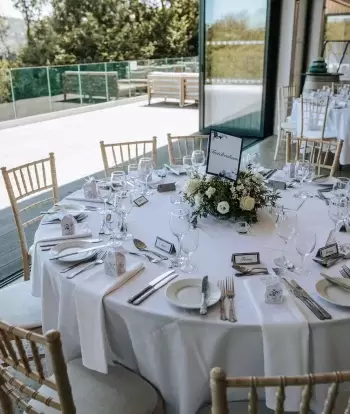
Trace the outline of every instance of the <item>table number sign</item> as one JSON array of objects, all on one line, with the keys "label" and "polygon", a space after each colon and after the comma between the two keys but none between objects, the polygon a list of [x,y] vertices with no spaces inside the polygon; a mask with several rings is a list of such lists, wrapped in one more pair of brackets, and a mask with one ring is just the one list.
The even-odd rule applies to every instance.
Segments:
[{"label": "table number sign", "polygon": [[240,165],[243,139],[238,137],[226,134],[211,129],[210,133],[208,147],[208,155],[206,173],[218,176],[221,176],[233,181],[236,181],[238,176]]},{"label": "table number sign", "polygon": [[161,193],[161,192],[165,192],[174,191],[176,190],[176,186],[174,182],[170,183],[159,184],[157,187],[157,191]]},{"label": "table number sign", "polygon": [[148,202],[148,199],[146,198],[147,197],[141,196],[137,198],[133,201],[138,207],[140,207]]},{"label": "table number sign", "polygon": [[319,249],[316,255],[316,257],[321,257],[319,258],[326,259],[332,257],[338,256],[339,254],[338,246],[337,243],[333,243],[333,244],[328,245]]},{"label": "table number sign", "polygon": [[260,253],[258,252],[254,252],[252,253],[236,253],[232,254],[232,259],[231,257],[232,264],[240,265],[249,264],[260,264]]},{"label": "table number sign", "polygon": [[164,251],[170,254],[175,253],[176,253],[176,250],[174,244],[163,239],[159,237],[156,238],[155,247],[157,247],[159,249]]}]

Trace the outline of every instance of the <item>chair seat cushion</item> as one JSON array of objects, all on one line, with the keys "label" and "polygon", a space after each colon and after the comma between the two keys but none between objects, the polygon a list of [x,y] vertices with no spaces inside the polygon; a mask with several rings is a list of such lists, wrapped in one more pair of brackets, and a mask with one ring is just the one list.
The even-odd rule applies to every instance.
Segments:
[{"label": "chair seat cushion", "polygon": [[[137,374],[120,365],[109,367],[109,373],[106,375],[88,369],[83,366],[81,359],[75,359],[67,364],[67,368],[70,381],[77,414],[152,414],[156,409],[158,402],[158,395],[155,389],[150,384]],[[32,400],[28,403],[36,410],[45,414],[57,414],[57,410],[50,408],[35,400]],[[53,390],[43,385],[39,390],[42,395],[52,397],[58,401],[57,393]]]},{"label": "chair seat cushion", "polygon": [[33,297],[31,293],[31,281],[25,281],[23,282],[18,282],[0,289],[0,319],[10,324],[27,329],[37,328],[41,326],[41,302],[40,298]]}]

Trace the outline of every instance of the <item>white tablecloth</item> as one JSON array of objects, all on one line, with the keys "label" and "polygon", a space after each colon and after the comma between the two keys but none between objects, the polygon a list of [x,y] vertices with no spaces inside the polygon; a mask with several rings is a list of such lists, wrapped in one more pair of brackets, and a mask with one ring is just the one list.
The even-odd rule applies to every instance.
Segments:
[{"label": "white tablecloth", "polygon": [[[338,109],[335,108],[333,103],[330,103],[327,116],[326,125],[326,132],[327,136],[332,136],[344,141],[342,151],[340,157],[340,164],[345,165],[350,164],[350,107]],[[294,99],[291,117],[291,122],[295,125],[297,132],[298,136],[300,136],[301,130],[301,104],[300,99]]]},{"label": "white tablecloth", "polygon": [[[241,278],[236,278],[236,308],[238,324],[219,321],[219,306],[211,307],[206,317],[200,317],[197,311],[187,311],[173,306],[167,302],[163,287],[138,307],[127,304],[127,299],[155,277],[167,270],[167,263],[153,264],[146,262],[147,268],[128,283],[105,298],[106,325],[108,338],[116,360],[139,372],[159,389],[168,405],[170,413],[194,414],[199,407],[210,400],[209,373],[212,367],[222,365],[231,376],[264,375],[262,331],[259,318]],[[239,235],[235,232],[232,224],[209,218],[199,221],[199,247],[193,258],[200,270],[194,276],[201,277],[207,274],[212,282],[232,275],[230,261],[232,252],[260,251],[262,263],[273,268],[273,259],[279,255],[283,244],[274,231],[274,222],[266,211],[260,213],[260,222],[252,227],[251,234]],[[69,281],[59,271],[64,265],[48,260],[48,253],[38,250],[38,271],[32,275],[35,296],[41,296],[43,308],[43,330],[58,329],[62,332],[64,351],[67,360],[80,355],[80,346],[74,296],[74,287],[92,274],[88,271]],[[333,315],[333,320],[321,322],[301,303],[300,308],[309,322],[310,371],[317,372],[350,369],[350,309],[335,307],[317,297],[314,284],[319,278],[320,267],[309,258],[306,262],[314,274],[309,277],[292,276]],[[150,246],[154,245],[156,236],[175,242],[168,225],[169,211],[175,207],[170,202],[170,193],[150,195],[149,202],[140,208],[136,207],[130,213],[128,230]],[[298,211],[299,225],[317,231],[317,247],[323,246],[333,223],[328,219],[326,203],[316,198],[307,200]],[[98,212],[89,212],[88,222],[92,230],[93,237],[97,237],[100,217]],[[247,395],[246,390],[239,390],[229,394],[229,398],[242,399]],[[318,403],[325,397],[326,388],[321,386],[315,394]],[[37,239],[43,237],[49,226],[40,226],[36,235]],[[290,257],[296,256],[294,245],[290,244]],[[285,193],[288,199],[294,190],[288,189]],[[129,240],[124,247],[132,249],[132,244]],[[180,272],[180,278],[188,277]]]}]

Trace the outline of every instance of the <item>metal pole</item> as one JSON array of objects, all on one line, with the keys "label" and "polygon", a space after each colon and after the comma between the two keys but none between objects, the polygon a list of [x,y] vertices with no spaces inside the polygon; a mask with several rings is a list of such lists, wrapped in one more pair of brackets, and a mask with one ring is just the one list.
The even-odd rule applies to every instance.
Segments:
[{"label": "metal pole", "polygon": [[47,75],[47,79],[48,87],[49,97],[50,111],[52,112],[53,110],[51,98],[51,88],[49,74],[49,68],[47,65],[46,69]]},{"label": "metal pole", "polygon": [[14,90],[13,86],[12,71],[13,70],[9,69],[9,75],[11,88],[11,92],[13,108],[15,119],[17,119],[17,114],[15,100]]},{"label": "metal pole", "polygon": [[107,67],[107,63],[104,63],[105,71],[105,82],[106,86],[105,84],[106,90],[106,100],[108,103],[109,99],[109,91],[108,84]]},{"label": "metal pole", "polygon": [[80,99],[80,103],[81,107],[83,105],[82,88],[81,81],[80,68],[80,64],[78,64],[78,77],[79,89]]}]

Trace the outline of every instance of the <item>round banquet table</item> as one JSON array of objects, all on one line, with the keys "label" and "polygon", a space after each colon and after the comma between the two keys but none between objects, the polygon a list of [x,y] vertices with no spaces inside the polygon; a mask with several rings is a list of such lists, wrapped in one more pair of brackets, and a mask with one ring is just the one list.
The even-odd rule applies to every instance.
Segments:
[{"label": "round banquet table", "polygon": [[[334,137],[344,141],[340,158],[340,164],[345,165],[350,164],[350,107],[340,108],[335,108],[334,104],[334,100],[331,100],[329,106],[325,129],[325,137]],[[300,137],[301,131],[301,103],[299,97],[293,101],[293,106],[291,116],[291,123],[295,125],[298,137]]]},{"label": "round banquet table", "polygon": [[[139,306],[127,304],[127,299],[154,278],[167,270],[168,262],[152,264],[145,260],[146,269],[104,299],[104,304],[108,341],[117,361],[139,372],[160,390],[170,413],[193,414],[205,403],[210,401],[209,376],[211,367],[222,366],[230,376],[264,375],[262,328],[256,311],[243,284],[243,278],[235,278],[237,324],[221,321],[218,304],[210,308],[206,316],[200,316],[198,311],[191,311],[176,307],[167,302],[164,286]],[[261,262],[271,269],[274,259],[281,254],[282,243],[274,229],[274,219],[266,210],[259,213],[260,222],[253,225],[249,235],[237,235],[232,223],[208,217],[199,221],[199,247],[193,256],[193,260],[199,268],[198,272],[189,276],[179,271],[179,278],[192,277],[202,277],[207,274],[213,283],[233,274],[230,261],[232,253],[243,252],[260,252]],[[36,247],[34,251],[35,269],[31,276],[34,296],[41,296],[43,309],[43,330],[56,329],[61,330],[65,357],[69,360],[79,356],[81,351],[74,298],[74,288],[90,275],[88,270],[70,281],[59,272],[65,264],[49,260],[49,254]],[[308,258],[306,262],[312,274],[309,278],[291,274],[334,318],[329,321],[320,321],[302,304],[298,301],[301,310],[309,324],[309,368],[313,373],[350,369],[350,309],[334,306],[317,297],[315,283],[319,278],[320,266]],[[178,207],[170,203],[170,193],[154,193],[143,207],[134,207],[128,218],[128,230],[152,248],[157,236],[175,242],[168,225],[169,211]],[[312,198],[306,200],[298,211],[299,226],[315,231],[317,235],[316,249],[324,245],[332,225],[328,217],[326,204],[320,199]],[[92,237],[99,237],[100,212],[88,212],[87,221],[92,231]],[[40,225],[35,237],[36,241],[45,238],[54,226]],[[321,387],[315,394],[315,405],[320,404],[325,395],[325,388]],[[246,390],[230,392],[229,399],[242,399],[246,394]],[[294,243],[288,247],[288,256],[296,262]],[[282,202],[289,199],[296,190],[290,189],[284,192]],[[123,244],[129,250],[133,249],[132,242],[128,241]],[[309,184],[310,190],[315,190],[314,184]]]}]

